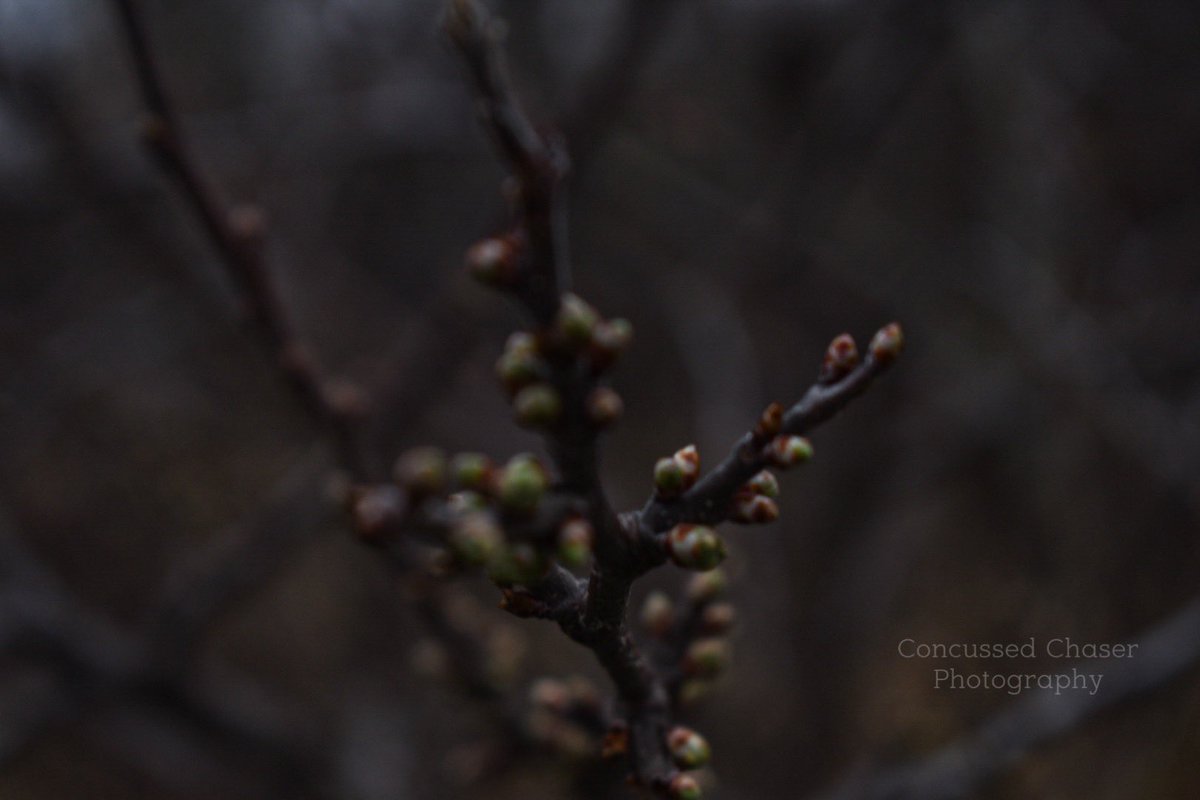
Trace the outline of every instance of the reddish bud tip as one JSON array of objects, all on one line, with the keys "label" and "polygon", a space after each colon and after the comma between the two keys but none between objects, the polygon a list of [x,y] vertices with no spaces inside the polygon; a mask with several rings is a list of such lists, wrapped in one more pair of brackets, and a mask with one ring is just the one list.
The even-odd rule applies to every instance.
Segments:
[{"label": "reddish bud tip", "polygon": [[898,323],[892,323],[877,331],[870,344],[870,351],[873,358],[882,365],[890,364],[903,351],[904,341],[902,329]]},{"label": "reddish bud tip", "polygon": [[745,484],[744,488],[748,493],[762,495],[774,499],[779,497],[779,484],[777,479],[774,474],[767,470],[763,470],[756,475],[749,481]]},{"label": "reddish bud tip", "polygon": [[782,425],[783,413],[783,408],[778,402],[772,402],[763,412],[755,427],[753,434],[756,440],[765,441],[777,435]]},{"label": "reddish bud tip", "polygon": [[751,524],[764,524],[772,522],[778,519],[780,512],[777,503],[772,499],[764,495],[744,495],[735,499],[730,515],[730,519],[735,522]]},{"label": "reddish bud tip", "polygon": [[678,565],[684,568],[705,571],[712,569],[721,563],[726,555],[724,544],[712,528],[700,525],[681,524],[674,527],[666,536],[666,546],[671,559]]},{"label": "reddish bud tip", "polygon": [[683,773],[679,773],[672,778],[668,785],[667,791],[672,800],[700,800],[702,793],[699,785],[693,776]]},{"label": "reddish bud tip", "polygon": [[818,381],[823,384],[830,384],[835,383],[845,377],[859,362],[859,356],[856,343],[852,336],[846,332],[833,339],[826,351]]}]

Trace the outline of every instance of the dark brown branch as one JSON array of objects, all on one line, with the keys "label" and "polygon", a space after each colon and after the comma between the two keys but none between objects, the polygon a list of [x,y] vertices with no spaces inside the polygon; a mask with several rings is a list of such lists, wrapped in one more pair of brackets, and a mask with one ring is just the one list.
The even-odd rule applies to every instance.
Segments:
[{"label": "dark brown branch", "polygon": [[1195,669],[1200,660],[1200,597],[1136,639],[1140,645],[1135,657],[1121,660],[1091,661],[1076,666],[1082,673],[1103,673],[1103,686],[1093,694],[1081,692],[1056,696],[1046,690],[1031,694],[1004,710],[963,739],[950,744],[922,760],[869,777],[849,782],[822,796],[823,800],[958,800],[972,796],[990,781],[1033,751],[1074,732],[1106,712],[1160,690]]}]

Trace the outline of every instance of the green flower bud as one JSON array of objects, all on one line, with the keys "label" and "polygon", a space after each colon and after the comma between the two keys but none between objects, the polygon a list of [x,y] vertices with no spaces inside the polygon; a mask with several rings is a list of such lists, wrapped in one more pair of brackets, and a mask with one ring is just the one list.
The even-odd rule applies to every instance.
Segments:
[{"label": "green flower bud", "polygon": [[664,636],[672,628],[674,621],[674,604],[667,594],[656,590],[647,595],[642,605],[640,613],[640,620],[644,628],[654,636]]},{"label": "green flower bud", "polygon": [[612,389],[608,387],[598,387],[589,394],[586,403],[586,408],[589,420],[596,426],[600,428],[606,427],[616,421],[621,415],[623,411],[623,402],[620,396]]},{"label": "green flower bud", "polygon": [[633,325],[624,318],[598,322],[592,333],[590,355],[593,371],[598,372],[605,370],[628,348],[632,341],[633,335]]},{"label": "green flower bud", "polygon": [[711,756],[711,749],[705,738],[693,730],[683,726],[676,726],[668,733],[667,744],[676,765],[683,769],[690,770],[699,768],[707,764]]},{"label": "green flower bud", "polygon": [[686,652],[683,663],[684,672],[691,677],[709,679],[714,678],[718,675],[728,666],[731,656],[731,649],[727,640],[719,638],[706,638],[694,641]]},{"label": "green flower bud", "polygon": [[904,339],[902,329],[898,323],[891,323],[878,331],[874,336],[870,344],[870,353],[875,360],[882,364],[889,364],[903,351]]},{"label": "green flower bud", "polygon": [[489,514],[477,511],[466,514],[454,524],[449,533],[449,543],[456,556],[464,563],[474,566],[481,566],[490,562],[503,543],[503,532]]},{"label": "green flower bud", "polygon": [[735,498],[730,515],[730,519],[735,522],[750,524],[763,524],[772,522],[778,519],[780,512],[778,506],[774,500],[764,495],[756,495],[742,494]]},{"label": "green flower bud", "polygon": [[803,463],[811,459],[813,455],[813,448],[808,439],[798,436],[781,436],[774,439],[768,446],[768,458],[774,466],[784,469]]},{"label": "green flower bud", "polygon": [[850,373],[859,362],[859,356],[856,343],[852,336],[846,332],[833,339],[826,351],[818,380],[822,384],[829,384],[836,383]]},{"label": "green flower bud", "polygon": [[594,535],[592,525],[585,519],[578,517],[566,521],[559,530],[557,552],[559,561],[569,567],[578,568],[586,565],[591,554]]},{"label": "green flower bud", "polygon": [[442,490],[446,481],[447,461],[444,452],[435,447],[418,447],[407,451],[398,458],[393,469],[393,477],[400,486],[415,495],[423,495],[436,494]]},{"label": "green flower bud", "polygon": [[588,343],[599,320],[599,315],[592,307],[576,295],[568,293],[563,295],[555,322],[555,331],[559,338],[570,346],[581,346]]},{"label": "green flower bud", "polygon": [[690,601],[696,604],[708,603],[721,595],[727,590],[728,579],[724,571],[720,569],[713,569],[693,576],[687,587],[687,595]]},{"label": "green flower bud", "polygon": [[775,475],[766,469],[757,474],[745,485],[745,489],[751,493],[765,496],[774,499],[779,497],[779,484]]},{"label": "green flower bud", "polygon": [[499,492],[499,499],[504,510],[519,514],[530,514],[537,506],[548,485],[548,480],[544,469],[534,457],[528,454],[520,454],[512,458],[506,465],[500,477]]},{"label": "green flower bud", "polygon": [[506,391],[513,393],[523,387],[544,379],[548,373],[546,364],[535,352],[522,349],[508,349],[501,355],[496,364],[496,374]]},{"label": "green flower bud", "polygon": [[692,776],[685,773],[679,773],[672,778],[668,786],[668,794],[672,800],[700,800],[702,793],[699,785],[696,780]]},{"label": "green flower bud", "polygon": [[673,457],[679,465],[683,473],[684,477],[685,489],[690,488],[699,476],[700,464],[700,459],[698,451],[695,445],[688,445],[675,453]]},{"label": "green flower bud", "polygon": [[726,552],[722,541],[711,527],[684,523],[676,526],[667,534],[666,546],[671,559],[678,565],[685,568],[704,571],[714,568],[725,558]]},{"label": "green flower bud", "polygon": [[450,470],[456,484],[462,488],[477,491],[487,490],[494,467],[490,458],[480,453],[467,452],[455,455],[450,464]]},{"label": "green flower bud", "polygon": [[562,406],[559,394],[550,384],[538,383],[522,388],[514,397],[514,406],[516,421],[524,427],[545,427],[554,424],[561,414]]},{"label": "green flower bud", "polygon": [[468,249],[465,259],[468,270],[473,277],[487,285],[495,287],[508,287],[515,283],[518,270],[518,248],[510,237],[492,237],[480,241]]},{"label": "green flower bud", "polygon": [[654,472],[654,482],[656,491],[659,496],[665,498],[672,498],[680,494],[685,486],[685,478],[683,469],[675,458],[666,457],[658,460],[655,465]]}]

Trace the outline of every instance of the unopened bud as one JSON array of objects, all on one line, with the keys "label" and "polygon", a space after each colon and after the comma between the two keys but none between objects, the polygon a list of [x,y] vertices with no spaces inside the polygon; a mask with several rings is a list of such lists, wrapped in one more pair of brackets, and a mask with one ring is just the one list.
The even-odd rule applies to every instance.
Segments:
[{"label": "unopened bud", "polygon": [[575,294],[563,294],[555,321],[555,333],[567,344],[573,346],[581,346],[588,343],[599,320],[599,315],[591,306]]},{"label": "unopened bud", "polygon": [[468,490],[464,490],[449,495],[446,499],[446,509],[451,515],[456,517],[484,510],[487,506],[487,501],[481,494]]},{"label": "unopened bud", "polygon": [[505,510],[513,513],[524,514],[532,512],[537,506],[548,485],[547,477],[544,469],[534,457],[528,454],[520,454],[512,458],[506,465],[501,475],[499,487],[500,503]]},{"label": "unopened bud", "polygon": [[606,733],[602,742],[601,757],[606,760],[613,759],[624,755],[628,752],[629,744],[629,734],[628,727],[623,723],[618,722],[613,724]]},{"label": "unopened bud", "polygon": [[548,373],[547,366],[534,350],[507,348],[496,363],[496,375],[508,393],[514,393],[521,388],[537,381],[544,379]]},{"label": "unopened bud", "polygon": [[728,584],[728,579],[723,569],[714,569],[698,574],[692,577],[687,586],[687,595],[690,601],[697,604],[707,603],[717,598],[726,591]]},{"label": "unopened bud", "polygon": [[870,345],[870,351],[873,358],[881,364],[890,364],[902,352],[904,341],[902,329],[898,323],[891,323],[879,330],[872,339]]},{"label": "unopened bud", "polygon": [[586,408],[589,420],[596,426],[600,428],[606,427],[619,419],[623,411],[623,401],[616,391],[608,387],[598,387],[588,395]]},{"label": "unopened bud", "polygon": [[560,562],[569,567],[582,567],[586,565],[591,554],[594,536],[592,525],[587,520],[577,516],[565,522],[559,530],[557,554]]},{"label": "unopened bud", "polygon": [[675,563],[684,568],[704,571],[714,568],[725,558],[726,553],[724,544],[711,527],[684,523],[676,526],[667,534],[666,545],[670,556]]},{"label": "unopened bud", "polygon": [[640,620],[644,628],[653,635],[661,637],[670,631],[674,622],[674,603],[664,592],[655,590],[648,594],[641,607]]},{"label": "unopened bud", "polygon": [[525,427],[545,427],[554,424],[561,414],[562,406],[559,394],[550,384],[539,383],[525,387],[518,392],[513,400],[516,422]]},{"label": "unopened bud", "polygon": [[510,237],[493,237],[479,241],[468,249],[465,259],[468,270],[472,276],[483,283],[495,287],[507,287],[513,285],[517,277],[518,265],[518,248]]},{"label": "unopened bud", "polygon": [[768,446],[768,458],[774,466],[784,469],[792,467],[810,460],[813,455],[813,449],[810,441],[804,437],[798,436],[781,436],[775,438]]},{"label": "unopened bud", "polygon": [[667,457],[658,460],[655,465],[654,472],[654,482],[656,491],[659,496],[667,499],[675,497],[683,491],[685,486],[685,477],[683,469],[674,458]]},{"label": "unopened bud", "polygon": [[693,445],[688,445],[675,453],[673,457],[680,466],[683,472],[685,485],[685,489],[690,487],[695,482],[699,475],[700,465],[700,457],[697,448]]},{"label": "unopened bud", "polygon": [[435,447],[418,447],[407,451],[398,458],[393,469],[394,480],[402,487],[414,495],[424,495],[435,494],[443,489],[446,477],[447,461],[444,452]]},{"label": "unopened bud", "polygon": [[833,339],[826,351],[819,376],[818,382],[826,385],[835,383],[845,377],[859,363],[859,356],[856,343],[852,336],[846,332]]},{"label": "unopened bud", "polygon": [[667,744],[676,765],[683,769],[692,770],[703,766],[710,760],[711,754],[710,746],[704,737],[689,728],[682,726],[677,726],[668,733]]},{"label": "unopened bud", "polygon": [[730,515],[730,519],[735,522],[750,524],[764,524],[772,522],[778,519],[780,512],[778,505],[774,500],[764,495],[740,495],[735,499]]},{"label": "unopened bud", "polygon": [[503,532],[489,514],[477,511],[468,514],[454,524],[449,532],[449,542],[455,554],[462,562],[474,566],[481,566],[490,562],[503,541]]},{"label": "unopened bud", "polygon": [[608,368],[617,358],[623,352],[628,349],[633,337],[633,325],[628,321],[620,318],[598,322],[592,332],[590,356],[594,370],[598,372]]},{"label": "unopened bud", "polygon": [[406,499],[401,491],[393,486],[385,485],[352,490],[350,494],[351,514],[356,531],[366,540],[376,540],[399,528],[406,510]]},{"label": "unopened bud", "polygon": [[727,667],[731,656],[731,650],[727,640],[719,638],[706,638],[694,641],[689,647],[684,657],[683,668],[686,674],[693,677],[708,679],[716,677]]},{"label": "unopened bud", "polygon": [[456,484],[460,487],[476,491],[487,491],[493,469],[493,464],[487,456],[480,453],[468,453],[455,454],[450,464],[450,471]]},{"label": "unopened bud", "polygon": [[701,628],[705,634],[717,635],[726,633],[732,628],[736,620],[736,613],[734,608],[730,603],[712,603],[705,607],[701,615]]},{"label": "unopened bud", "polygon": [[761,443],[777,435],[782,425],[783,413],[783,408],[778,402],[773,402],[764,410],[753,431],[754,438]]},{"label": "unopened bud", "polygon": [[768,470],[762,470],[749,481],[745,485],[744,489],[750,493],[762,495],[774,499],[778,498],[779,494],[779,484],[775,475]]},{"label": "unopened bud", "polygon": [[685,773],[678,773],[670,780],[667,790],[671,800],[700,800],[702,793],[700,787],[695,778]]}]

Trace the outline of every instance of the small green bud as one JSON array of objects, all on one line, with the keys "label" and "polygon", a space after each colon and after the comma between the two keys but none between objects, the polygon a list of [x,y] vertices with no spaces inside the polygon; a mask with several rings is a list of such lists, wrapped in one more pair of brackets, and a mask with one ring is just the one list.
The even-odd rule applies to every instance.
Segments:
[{"label": "small green bud", "polygon": [[779,494],[779,484],[775,475],[767,470],[763,470],[754,476],[744,487],[751,493],[762,495],[774,499],[778,498]]},{"label": "small green bud", "polygon": [[418,447],[407,451],[398,458],[393,469],[393,476],[397,484],[411,493],[417,495],[436,494],[442,490],[446,481],[447,461],[444,452],[435,447]]},{"label": "small green bud", "polygon": [[493,237],[479,241],[468,249],[465,259],[467,267],[471,275],[484,284],[498,288],[511,286],[516,281],[518,262],[518,249],[510,237]]},{"label": "small green bud", "polygon": [[879,330],[874,336],[870,344],[870,352],[875,361],[884,364],[888,364],[895,360],[903,350],[904,342],[903,332],[899,324],[893,322]]},{"label": "small green bud", "polygon": [[520,514],[531,513],[537,506],[548,485],[548,480],[544,469],[534,457],[528,454],[520,454],[512,458],[506,465],[500,478],[499,497],[502,507],[507,511]]},{"label": "small green bud", "polygon": [[709,526],[686,524],[676,525],[667,535],[666,545],[671,559],[678,565],[685,568],[704,571],[714,568],[724,560],[726,553],[723,542]]},{"label": "small green bud", "polygon": [[710,679],[714,678],[718,675],[728,666],[731,656],[731,650],[727,640],[719,638],[707,638],[694,641],[689,647],[685,655],[683,665],[684,672],[691,677]]},{"label": "small green bud", "polygon": [[449,542],[456,556],[464,563],[474,566],[481,566],[490,562],[498,549],[502,546],[503,534],[496,522],[488,514],[477,511],[468,514],[456,522],[452,527],[449,534]]},{"label": "small green bud", "polygon": [[455,455],[450,464],[450,470],[456,484],[462,488],[477,491],[484,491],[488,486],[493,469],[492,461],[487,456],[480,453],[467,452]]},{"label": "small green bud", "polygon": [[673,457],[682,469],[684,477],[685,489],[690,488],[699,476],[700,464],[700,457],[697,448],[693,445],[688,445],[675,453]]},{"label": "small green bud", "polygon": [[580,517],[576,517],[565,522],[559,530],[557,552],[559,561],[569,567],[578,568],[586,565],[591,554],[594,535],[592,525],[586,520]]},{"label": "small green bud", "polygon": [[689,728],[682,726],[676,726],[668,733],[667,744],[676,765],[683,769],[690,770],[699,768],[707,764],[711,756],[711,749],[704,737]]},{"label": "small green bud", "polygon": [[811,459],[813,455],[813,449],[810,441],[804,437],[796,436],[781,436],[774,439],[768,446],[768,458],[774,466],[784,469],[803,463]]},{"label": "small green bud", "polygon": [[690,601],[696,604],[707,603],[717,598],[726,591],[728,584],[728,579],[725,572],[720,569],[713,569],[693,576],[687,587],[687,595]]},{"label": "small green bud", "polygon": [[668,786],[668,791],[669,795],[672,800],[700,800],[702,793],[699,785],[696,780],[692,776],[685,773],[679,773],[672,778]]},{"label": "small green bud", "polygon": [[666,593],[656,590],[647,595],[642,605],[640,613],[640,620],[644,628],[654,636],[664,636],[672,628],[674,621],[674,604]]},{"label": "small green bud", "polygon": [[655,465],[654,472],[654,482],[656,491],[659,496],[665,498],[673,498],[682,492],[685,486],[685,478],[683,469],[675,458],[667,457],[658,460]]},{"label": "small green bud", "polygon": [[523,387],[544,379],[548,372],[545,362],[540,359],[535,352],[522,349],[507,349],[500,357],[496,364],[496,374],[506,391],[513,393]]},{"label": "small green bud", "polygon": [[852,336],[846,332],[833,339],[826,351],[818,380],[822,384],[829,384],[836,383],[850,373],[859,362],[859,356],[856,343]]},{"label": "small green bud", "polygon": [[561,414],[562,406],[559,394],[550,384],[538,383],[522,388],[513,399],[516,421],[524,427],[546,427],[555,423]]},{"label": "small green bud", "polygon": [[772,522],[778,519],[780,512],[777,503],[772,499],[764,495],[742,494],[735,498],[730,515],[730,519],[735,522],[750,524],[763,524]]},{"label": "small green bud", "polygon": [[623,411],[623,402],[620,396],[612,389],[608,387],[598,387],[589,394],[586,403],[586,408],[589,420],[596,426],[600,428],[606,427],[619,419]]},{"label": "small green bud", "polygon": [[576,295],[569,293],[562,296],[555,324],[555,331],[564,342],[571,346],[581,346],[588,343],[599,320],[599,315],[592,307]]},{"label": "small green bud", "polygon": [[590,355],[593,371],[600,372],[612,365],[620,354],[627,350],[632,341],[633,335],[633,325],[628,321],[620,318],[598,322],[592,333]]}]

